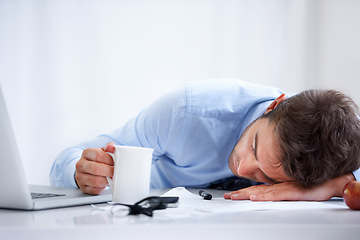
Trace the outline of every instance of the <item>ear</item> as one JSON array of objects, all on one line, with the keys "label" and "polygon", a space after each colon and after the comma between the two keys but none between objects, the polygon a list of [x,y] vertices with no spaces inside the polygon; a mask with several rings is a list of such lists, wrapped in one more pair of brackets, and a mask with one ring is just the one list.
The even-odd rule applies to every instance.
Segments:
[{"label": "ear", "polygon": [[278,97],[270,104],[265,113],[265,114],[271,111],[276,108],[279,104],[287,98],[287,97],[284,93],[282,94]]}]

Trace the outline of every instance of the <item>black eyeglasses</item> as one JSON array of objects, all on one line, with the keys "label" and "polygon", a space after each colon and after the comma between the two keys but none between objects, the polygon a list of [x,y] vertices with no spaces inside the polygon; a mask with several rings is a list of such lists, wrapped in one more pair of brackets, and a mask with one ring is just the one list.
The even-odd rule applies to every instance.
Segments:
[{"label": "black eyeglasses", "polygon": [[[168,202],[166,198],[164,201],[164,197],[148,197],[139,201],[132,205],[128,204],[115,203],[111,204],[114,206],[111,211],[113,215],[118,216],[132,215],[136,215],[143,214],[148,216],[151,217],[153,216],[153,211],[156,210],[166,209]],[[115,206],[122,206],[122,208],[118,208]],[[177,197],[175,201],[177,203],[178,199]]]}]

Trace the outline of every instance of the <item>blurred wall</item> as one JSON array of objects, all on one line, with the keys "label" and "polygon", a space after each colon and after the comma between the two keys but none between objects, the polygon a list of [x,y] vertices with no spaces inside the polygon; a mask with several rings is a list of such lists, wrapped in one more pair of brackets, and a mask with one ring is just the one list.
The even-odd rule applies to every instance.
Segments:
[{"label": "blurred wall", "polygon": [[357,93],[359,82],[360,31],[358,25],[360,21],[360,1],[354,0],[192,0],[175,1],[157,0],[150,1],[142,0],[51,0],[0,0],[0,83],[5,96],[28,180],[32,184],[49,184],[48,175],[53,160],[62,149],[119,127],[143,108],[165,93],[187,81],[223,77],[238,78],[279,87],[291,93],[310,88],[335,88],[345,91],[360,104],[360,97]]}]

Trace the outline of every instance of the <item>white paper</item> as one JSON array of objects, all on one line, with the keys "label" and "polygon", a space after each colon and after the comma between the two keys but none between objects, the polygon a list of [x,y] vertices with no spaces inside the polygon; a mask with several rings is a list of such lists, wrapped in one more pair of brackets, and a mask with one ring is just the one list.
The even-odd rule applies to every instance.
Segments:
[{"label": "white paper", "polygon": [[265,202],[258,202],[247,200],[229,200],[222,197],[214,198],[211,200],[205,200],[201,197],[188,191],[185,187],[178,187],[173,189],[172,189],[161,196],[179,196],[179,206],[176,208],[169,208],[163,211],[156,211],[156,216],[161,215],[173,218],[194,217],[200,217],[205,215],[234,212],[249,211],[274,210],[290,210],[321,209],[338,209],[347,208],[343,203],[327,201],[323,202],[293,201]]},{"label": "white paper", "polygon": [[[179,205],[175,208],[168,208],[164,210],[158,210],[154,211],[154,218],[162,220],[167,219],[172,219],[202,217],[224,213],[229,213],[249,211],[257,211],[272,210],[276,211],[293,210],[324,209],[347,209],[346,205],[341,201],[326,201],[322,202],[308,201],[290,201],[268,202],[258,202],[247,200],[229,200],[222,197],[214,197],[210,200],[204,200],[201,196],[192,193],[183,187],[178,187],[170,190],[161,196],[179,196]],[[99,206],[94,206],[94,210],[104,211],[114,216],[115,217],[120,215],[118,214],[113,214],[118,212],[118,206],[115,207],[111,205]],[[129,216],[122,216],[129,219]],[[123,221],[127,221],[125,218]]]}]

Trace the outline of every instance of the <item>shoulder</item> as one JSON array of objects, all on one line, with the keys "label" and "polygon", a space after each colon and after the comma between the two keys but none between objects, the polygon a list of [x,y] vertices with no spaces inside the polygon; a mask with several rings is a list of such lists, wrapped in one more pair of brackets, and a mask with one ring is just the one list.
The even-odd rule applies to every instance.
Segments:
[{"label": "shoulder", "polygon": [[186,96],[186,103],[187,111],[192,113],[210,117],[219,117],[219,116],[227,118],[231,116],[236,118],[236,114],[243,114],[256,105],[263,102],[272,101],[282,93],[282,91],[276,88],[269,86],[252,83],[237,79],[211,79],[207,80],[204,80],[192,82],[185,84],[183,96]]},{"label": "shoulder", "polygon": [[269,86],[252,83],[237,79],[209,79],[207,80],[200,80],[186,83],[160,98],[148,110],[153,113],[159,113],[164,119],[166,115],[174,117],[179,116],[183,117],[188,116],[197,116],[227,119],[241,119],[241,117],[253,108],[258,105],[265,102],[272,101],[284,92],[276,88]]},{"label": "shoulder", "polygon": [[184,85],[187,91],[191,91],[193,95],[194,94],[213,93],[217,93],[218,95],[222,95],[227,93],[230,94],[235,94],[260,95],[265,94],[272,91],[279,91],[279,89],[270,86],[258,84],[250,82],[245,81],[240,79],[226,78],[220,78],[218,79],[213,79],[201,80],[189,82]]}]

